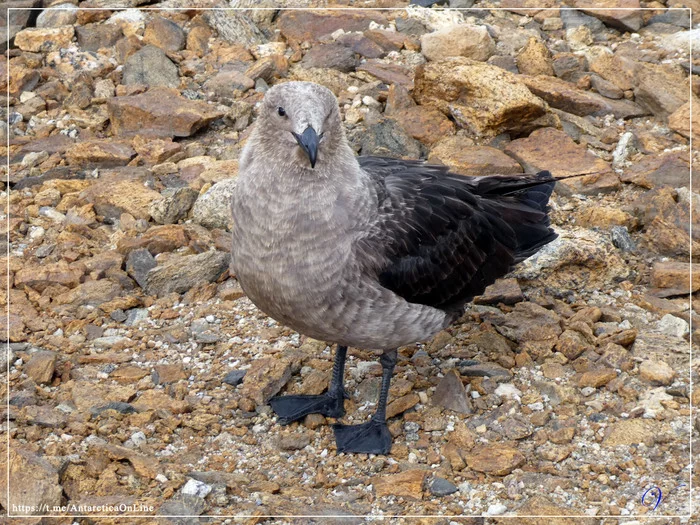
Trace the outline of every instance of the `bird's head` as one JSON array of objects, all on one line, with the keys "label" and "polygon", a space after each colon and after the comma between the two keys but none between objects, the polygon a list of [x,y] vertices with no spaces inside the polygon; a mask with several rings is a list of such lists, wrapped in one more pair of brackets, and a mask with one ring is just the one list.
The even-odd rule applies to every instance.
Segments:
[{"label": "bird's head", "polygon": [[266,92],[259,114],[257,124],[259,137],[269,144],[273,142],[276,150],[281,152],[288,159],[302,167],[313,168],[322,163],[325,158],[330,158],[338,144],[342,139],[343,134],[337,100],[328,88],[314,83],[293,81],[276,85]]}]

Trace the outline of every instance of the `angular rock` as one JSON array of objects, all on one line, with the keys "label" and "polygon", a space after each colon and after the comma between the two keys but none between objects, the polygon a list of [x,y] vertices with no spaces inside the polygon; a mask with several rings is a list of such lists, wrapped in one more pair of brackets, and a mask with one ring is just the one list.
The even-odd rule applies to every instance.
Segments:
[{"label": "angular rock", "polygon": [[583,12],[599,19],[607,25],[623,31],[636,32],[642,27],[642,13],[639,0],[575,0],[574,6]]},{"label": "angular rock", "polygon": [[471,404],[461,380],[459,373],[453,369],[446,373],[437,386],[432,398],[432,403],[438,406],[463,414],[471,414],[473,411]]},{"label": "angular rock", "polygon": [[77,19],[77,14],[78,8],[74,5],[70,3],[62,3],[58,4],[53,4],[50,9],[45,9],[37,16],[36,23],[36,28],[57,28],[63,26],[71,26],[75,24]]},{"label": "angular rock", "polygon": [[418,469],[411,469],[400,473],[381,476],[371,480],[377,497],[391,496],[400,497],[406,497],[421,500],[422,496],[425,479],[428,473],[426,470]]},{"label": "angular rock", "polygon": [[282,450],[300,450],[307,446],[310,442],[310,435],[305,432],[303,433],[293,433],[280,435],[277,440],[277,446]]},{"label": "angular rock", "polygon": [[464,57],[479,61],[486,61],[496,50],[495,44],[486,27],[464,24],[456,24],[431,33],[424,34],[421,38],[421,51],[428,60],[437,61],[452,57]]},{"label": "angular rock", "polygon": [[419,66],[416,70],[414,96],[418,103],[435,107],[447,115],[452,116],[459,125],[475,136],[495,136],[503,132],[521,130],[529,123],[545,114],[545,103],[534,95],[520,82],[516,76],[498,67],[460,57],[456,57]]},{"label": "angular rock", "polygon": [[152,269],[147,273],[145,290],[150,295],[163,296],[173,292],[178,293],[183,293],[190,289],[200,285],[215,281],[228,267],[230,257],[229,254],[211,250],[201,254],[185,256],[175,256],[167,260],[165,264]]},{"label": "angular rock", "polygon": [[141,454],[131,449],[125,447],[99,442],[92,442],[90,448],[95,450],[98,454],[103,454],[110,459],[118,461],[125,460],[132,464],[135,472],[139,475],[150,479],[154,479],[158,473],[159,465],[157,458],[152,455]]},{"label": "angular rock", "polygon": [[597,388],[605,385],[617,377],[617,374],[615,370],[610,368],[596,368],[596,369],[584,372],[579,380],[578,385],[581,388],[588,387]]},{"label": "angular rock", "polygon": [[144,248],[131,251],[127,259],[126,268],[127,273],[143,288],[146,286],[146,279],[149,271],[157,266],[157,263],[155,259],[147,249]]},{"label": "angular rock", "polygon": [[70,288],[77,286],[80,282],[83,272],[76,268],[69,267],[65,262],[62,261],[54,264],[46,264],[38,267],[26,266],[16,271],[14,277],[14,286],[21,289],[22,286],[27,286],[39,292],[41,292],[49,286],[56,284]]},{"label": "angular rock", "polygon": [[388,404],[386,411],[386,415],[387,419],[394,417],[408,410],[416,405],[421,401],[418,395],[414,393],[409,393],[409,394],[402,396]]},{"label": "angular rock", "polygon": [[232,223],[231,212],[230,208],[232,195],[236,185],[236,179],[228,179],[216,183],[205,193],[198,198],[194,204],[192,210],[192,217],[195,222],[209,228],[231,229]]},{"label": "angular rock", "polygon": [[190,404],[185,400],[179,400],[175,399],[162,390],[147,390],[140,395],[132,404],[137,411],[160,410],[166,410],[174,414],[182,414],[190,411]]},{"label": "angular rock", "polygon": [[639,376],[653,385],[670,385],[676,376],[676,372],[666,363],[662,361],[650,360],[644,360],[639,366]]},{"label": "angular rock", "polygon": [[57,357],[57,353],[50,351],[40,351],[32,353],[30,358],[25,366],[24,371],[36,384],[49,384],[54,374]]},{"label": "angular rock", "polygon": [[471,176],[477,176],[499,174],[505,175],[522,173],[522,168],[519,163],[498,149],[488,146],[474,146],[472,140],[461,136],[451,136],[439,141],[431,150],[429,157],[429,162],[440,162],[448,166],[453,172]]},{"label": "angular rock", "polygon": [[629,277],[629,269],[607,237],[590,230],[576,229],[577,230],[557,232],[561,235],[542,249],[535,255],[522,262],[516,269],[513,274],[523,286],[542,286],[558,290],[596,290]]},{"label": "angular rock", "polygon": [[620,175],[620,179],[624,182],[629,182],[645,188],[668,187],[674,188],[689,187],[691,175],[688,153],[676,151],[647,156],[633,164]]},{"label": "angular rock", "polygon": [[[688,263],[682,262],[669,261],[667,262],[657,262],[653,264],[651,275],[651,285],[658,290],[655,294],[660,297],[667,297],[675,295],[686,295],[689,293],[694,293],[700,290],[700,264],[694,263],[691,268]],[[691,271],[693,279],[691,283]]]},{"label": "angular rock", "polygon": [[300,42],[309,41],[317,41],[323,36],[332,34],[340,28],[347,32],[364,31],[369,28],[371,21],[380,24],[386,24],[387,20],[386,15],[379,11],[345,10],[334,11],[286,10],[279,15],[278,26],[282,35],[288,41]]},{"label": "angular rock", "polygon": [[185,32],[175,23],[167,19],[160,16],[154,15],[146,25],[143,37],[144,43],[158,47],[165,51],[180,51],[185,47],[186,39]]},{"label": "angular rock", "polygon": [[230,385],[235,387],[242,383],[247,371],[245,370],[233,370],[224,377],[223,382]]},{"label": "angular rock", "polygon": [[435,477],[428,485],[428,489],[432,495],[439,497],[446,496],[454,493],[458,491],[458,487],[448,480],[443,478]]},{"label": "angular rock", "polygon": [[191,101],[180,96],[178,90],[158,87],[139,95],[116,97],[108,101],[108,106],[112,130],[115,135],[130,135],[139,134],[154,135],[166,137],[186,137],[191,135],[214,120],[222,117],[225,113],[206,103],[199,101]]},{"label": "angular rock", "polygon": [[246,91],[254,87],[255,83],[251,78],[237,71],[221,71],[204,83],[204,88],[215,93],[220,98],[225,97],[233,99],[236,98]]},{"label": "angular rock", "polygon": [[523,76],[522,80],[532,93],[542,98],[551,106],[557,109],[580,116],[592,115],[597,116],[612,114],[617,118],[628,118],[646,115],[648,111],[633,102],[625,100],[612,100],[592,92],[579,90],[574,84],[549,76],[541,75],[534,77]]},{"label": "angular rock", "polygon": [[16,33],[14,42],[16,46],[23,51],[35,52],[46,52],[56,51],[69,46],[74,36],[74,30],[73,26],[68,25],[54,28],[28,28]]},{"label": "angular rock", "polygon": [[533,76],[542,75],[546,75],[550,76],[554,75],[554,70],[552,64],[551,54],[543,42],[531,36],[528,42],[519,52],[515,60],[519,71],[521,74]]},{"label": "angular rock", "polygon": [[355,70],[358,62],[352,49],[339,44],[321,44],[311,48],[304,56],[300,64],[304,68],[326,68],[335,69],[347,73]]},{"label": "angular rock", "polygon": [[87,24],[85,25],[79,25],[75,27],[78,45],[83,51],[96,52],[101,48],[109,48],[115,45],[123,36],[122,30],[118,26],[111,24]]},{"label": "angular rock", "polygon": [[414,106],[403,108],[389,113],[392,119],[396,120],[407,133],[417,140],[426,145],[430,145],[446,136],[454,135],[455,126],[443,113],[433,108],[422,106]]},{"label": "angular rock", "polygon": [[657,435],[659,435],[660,423],[654,420],[642,419],[637,418],[617,421],[608,427],[603,443],[604,446],[633,445],[637,446],[640,443],[654,443]]},{"label": "angular rock", "polygon": [[222,39],[231,44],[239,44],[248,47],[252,47],[266,43],[267,40],[265,36],[251,19],[245,13],[232,10],[208,10],[204,12],[204,18],[211,27],[216,30]]},{"label": "angular rock", "polygon": [[464,456],[468,467],[479,472],[482,472],[493,475],[504,476],[521,466],[525,461],[525,457],[517,449],[505,444],[497,443],[479,446]]},{"label": "angular rock", "polygon": [[482,295],[474,298],[474,304],[515,304],[524,300],[524,296],[517,279],[508,278],[506,279],[499,279],[493,284],[488,286]]},{"label": "angular rock", "polygon": [[687,74],[680,66],[671,64],[656,64],[643,62],[637,65],[635,69],[635,84],[634,89],[635,101],[650,111],[659,118],[666,119],[689,101],[689,92],[686,86]]},{"label": "angular rock", "polygon": [[168,188],[160,194],[164,197],[159,200],[155,200],[150,204],[149,213],[158,224],[173,224],[185,218],[197,199],[199,194],[194,190],[188,187],[181,188]]},{"label": "angular rock", "polygon": [[700,139],[700,99],[693,97],[692,106],[690,102],[685,103],[669,116],[668,121],[669,128],[677,132],[687,138],[692,138],[697,144]]},{"label": "angular rock", "polygon": [[291,377],[293,367],[291,362],[286,359],[265,358],[253,361],[246,373],[240,390],[241,394],[251,399],[259,406],[265,405],[269,400],[278,393]]},{"label": "angular rock", "polygon": [[135,218],[148,220],[150,218],[149,209],[152,202],[161,198],[160,193],[145,187],[142,182],[135,180],[122,180],[107,179],[94,184],[79,194],[81,198],[94,205],[95,211],[100,215],[116,219],[124,213],[128,213]]},{"label": "angular rock", "polygon": [[570,360],[574,360],[587,350],[593,350],[593,347],[590,341],[579,331],[566,329],[558,338],[555,348]]},{"label": "angular rock", "polygon": [[158,86],[177,88],[180,83],[179,75],[177,66],[167,57],[162,49],[151,45],[146,45],[128,58],[124,66],[123,77],[123,83],[126,85],[144,85],[149,87]]},{"label": "angular rock", "polygon": [[524,167],[526,172],[536,172],[542,170],[549,170],[555,178],[574,177],[561,181],[571,187],[576,193],[593,194],[612,190],[618,188],[620,184],[619,178],[615,175],[607,162],[588,151],[587,148],[574,142],[566,133],[552,128],[542,128],[531,133],[529,137],[515,140],[505,146],[505,152],[515,158]]},{"label": "angular rock", "polygon": [[398,64],[378,62],[378,61],[369,60],[357,67],[357,71],[364,71],[372,75],[381,81],[387,84],[395,84],[400,85],[408,89],[413,89],[414,83],[413,76],[407,68]]},{"label": "angular rock", "polygon": [[66,151],[66,156],[69,164],[86,168],[93,168],[97,167],[106,168],[126,165],[137,154],[134,150],[128,143],[116,141],[112,139],[103,139],[76,143]]},{"label": "angular rock", "polygon": [[[9,465],[8,458],[4,453],[0,461],[0,502],[4,508],[10,510],[11,514],[26,514],[33,515],[52,514],[51,509],[55,506],[60,506],[63,490],[59,482],[59,475],[55,467],[44,458],[14,443],[9,450]],[[11,511],[13,505],[17,508],[26,507],[26,510]]]}]

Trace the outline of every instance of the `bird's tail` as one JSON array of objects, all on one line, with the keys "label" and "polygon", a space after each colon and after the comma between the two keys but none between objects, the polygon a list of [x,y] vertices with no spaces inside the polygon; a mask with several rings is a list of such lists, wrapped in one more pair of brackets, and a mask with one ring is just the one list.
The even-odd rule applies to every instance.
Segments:
[{"label": "bird's tail", "polygon": [[515,262],[519,262],[534,254],[543,246],[555,239],[558,235],[550,228],[549,209],[548,203],[556,182],[549,171],[542,171],[534,175],[528,176],[497,176],[481,177],[476,179],[477,193],[488,200],[494,210],[514,231],[516,239]]}]

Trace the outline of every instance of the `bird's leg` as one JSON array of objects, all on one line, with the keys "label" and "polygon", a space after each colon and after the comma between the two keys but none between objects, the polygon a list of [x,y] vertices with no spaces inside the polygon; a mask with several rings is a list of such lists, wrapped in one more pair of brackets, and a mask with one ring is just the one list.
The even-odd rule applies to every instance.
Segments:
[{"label": "bird's leg", "polygon": [[278,396],[270,400],[270,404],[274,412],[278,415],[278,419],[281,424],[288,424],[303,418],[308,414],[319,413],[327,417],[339,418],[344,415],[344,400],[346,396],[343,384],[344,369],[347,350],[347,346],[338,346],[335,356],[331,380],[328,391],[321,395],[298,395]]},{"label": "bird's leg", "polygon": [[391,379],[397,360],[397,350],[392,350],[384,353],[379,359],[383,369],[381,389],[376,412],[367,423],[350,426],[339,424],[333,424],[338,452],[368,453],[377,454],[390,454],[392,439],[386,421],[386,409]]}]

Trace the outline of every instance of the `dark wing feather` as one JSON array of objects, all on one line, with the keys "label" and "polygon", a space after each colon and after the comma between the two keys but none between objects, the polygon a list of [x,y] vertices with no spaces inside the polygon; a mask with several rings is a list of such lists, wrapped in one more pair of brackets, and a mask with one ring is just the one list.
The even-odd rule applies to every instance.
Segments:
[{"label": "dark wing feather", "polygon": [[555,182],[547,171],[533,176],[509,176],[467,177],[450,173],[446,167],[425,164],[421,162],[375,157],[359,157],[360,166],[371,176],[376,188],[378,200],[377,224],[359,242],[360,249],[367,254],[380,252],[385,255],[384,261],[376,271],[381,284],[411,302],[429,305],[451,311],[459,309],[497,279],[510,271],[514,264],[534,253],[542,246],[555,238],[556,234],[550,229],[546,206]]}]

